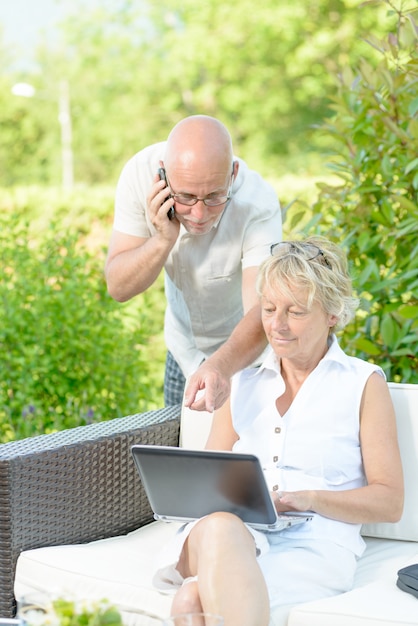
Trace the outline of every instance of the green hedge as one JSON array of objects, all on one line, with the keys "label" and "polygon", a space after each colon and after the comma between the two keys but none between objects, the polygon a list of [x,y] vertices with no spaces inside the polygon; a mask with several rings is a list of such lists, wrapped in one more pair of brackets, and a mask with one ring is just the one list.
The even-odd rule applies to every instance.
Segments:
[{"label": "green hedge", "polygon": [[0,246],[2,257],[0,287],[0,442],[111,418],[162,406],[162,377],[164,353],[161,336],[164,307],[164,295],[160,283],[141,297],[123,306],[115,302],[108,296],[103,275],[104,251],[90,250],[80,244],[81,235],[77,228],[63,228],[61,221],[54,218],[42,232],[33,233],[33,223],[25,220],[29,209],[15,206],[13,211],[3,211],[0,216]]}]

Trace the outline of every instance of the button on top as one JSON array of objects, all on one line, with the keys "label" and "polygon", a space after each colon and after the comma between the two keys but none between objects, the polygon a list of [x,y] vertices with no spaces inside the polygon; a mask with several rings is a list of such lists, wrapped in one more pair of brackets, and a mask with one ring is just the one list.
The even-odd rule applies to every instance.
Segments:
[{"label": "button on top", "polygon": [[281,432],[281,428],[279,427],[275,427],[275,433],[279,434]]}]

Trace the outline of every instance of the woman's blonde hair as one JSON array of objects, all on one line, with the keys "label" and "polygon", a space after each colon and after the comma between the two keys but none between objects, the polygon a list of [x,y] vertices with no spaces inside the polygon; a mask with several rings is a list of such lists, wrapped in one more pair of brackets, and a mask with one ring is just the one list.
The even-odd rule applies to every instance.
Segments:
[{"label": "woman's blonde hair", "polygon": [[272,254],[259,268],[256,286],[258,295],[262,295],[265,288],[284,293],[294,299],[293,289],[298,288],[306,289],[308,296],[307,307],[311,307],[314,300],[318,302],[327,314],[336,316],[338,320],[336,326],[337,330],[344,328],[353,317],[359,301],[353,296],[351,278],[348,272],[348,265],[346,256],[342,249],[324,237],[313,236],[300,241],[294,240],[280,243],[272,247]]}]

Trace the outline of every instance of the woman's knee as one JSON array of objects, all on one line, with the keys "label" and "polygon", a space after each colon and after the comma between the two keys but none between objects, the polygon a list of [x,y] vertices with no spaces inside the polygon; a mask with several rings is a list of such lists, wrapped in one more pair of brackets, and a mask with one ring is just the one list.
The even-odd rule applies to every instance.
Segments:
[{"label": "woman's knee", "polygon": [[193,544],[198,543],[196,544],[206,547],[211,544],[211,548],[217,546],[221,549],[224,542],[231,546],[231,542],[240,544],[241,549],[247,546],[252,549],[255,549],[254,540],[252,536],[240,518],[233,514],[225,512],[216,512],[201,519],[195,527],[189,537],[189,541]]},{"label": "woman's knee", "polygon": [[222,512],[216,512],[201,519],[192,529],[183,547],[177,566],[178,570],[184,578],[197,575],[200,563],[216,562],[217,566],[221,565],[225,559],[234,559],[237,555],[241,558],[245,556],[256,559],[256,547],[254,539],[242,520],[233,514]]}]

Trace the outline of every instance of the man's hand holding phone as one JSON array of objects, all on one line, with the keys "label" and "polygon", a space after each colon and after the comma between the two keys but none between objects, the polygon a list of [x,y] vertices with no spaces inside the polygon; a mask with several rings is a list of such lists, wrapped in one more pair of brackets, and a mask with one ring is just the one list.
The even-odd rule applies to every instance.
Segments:
[{"label": "man's hand holding phone", "polygon": [[173,246],[178,236],[180,228],[180,222],[176,218],[176,214],[174,208],[174,201],[170,193],[165,175],[165,171],[161,165],[155,173],[154,183],[150,190],[147,200],[148,204],[149,217],[159,236],[166,240],[168,245]]},{"label": "man's hand holding phone", "polygon": [[[158,173],[160,180],[164,180],[166,184],[167,187],[168,185],[165,169],[161,166],[158,170]],[[172,220],[175,215],[175,210],[173,205],[167,212],[167,216],[169,220]]]}]

